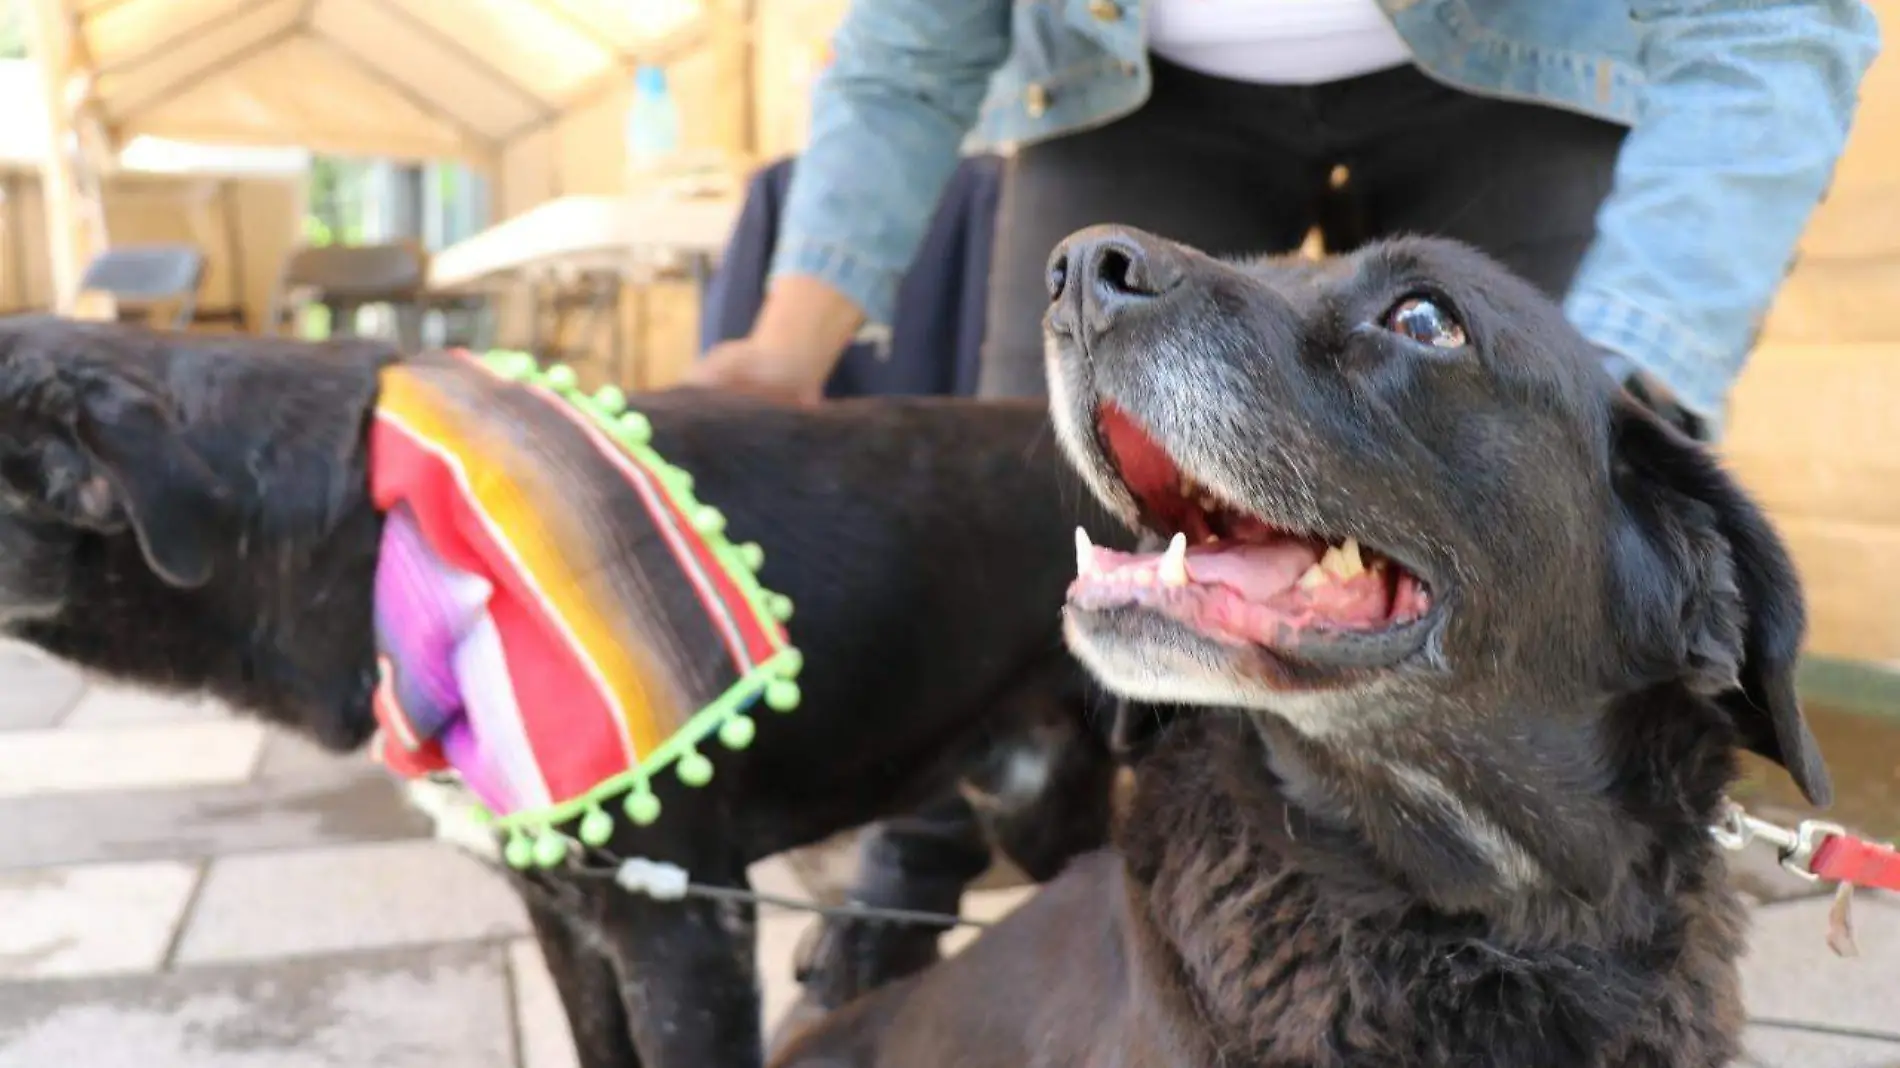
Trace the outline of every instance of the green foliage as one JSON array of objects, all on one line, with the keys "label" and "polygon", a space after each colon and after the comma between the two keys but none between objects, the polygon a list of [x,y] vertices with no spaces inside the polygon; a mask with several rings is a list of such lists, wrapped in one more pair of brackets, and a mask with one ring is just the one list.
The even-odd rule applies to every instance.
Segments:
[{"label": "green foliage", "polygon": [[0,0],[0,59],[25,59],[29,52],[22,8],[26,0]]}]

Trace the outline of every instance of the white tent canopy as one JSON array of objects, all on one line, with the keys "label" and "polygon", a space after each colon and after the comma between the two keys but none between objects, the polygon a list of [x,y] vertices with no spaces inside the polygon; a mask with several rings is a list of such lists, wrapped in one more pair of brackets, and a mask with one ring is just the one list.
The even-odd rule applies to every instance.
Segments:
[{"label": "white tent canopy", "polygon": [[698,0],[34,0],[58,6],[68,32],[74,91],[114,145],[142,136],[231,145],[291,145],[334,153],[422,158],[459,157],[492,165],[501,145],[624,83],[634,66],[690,45],[701,20]]}]

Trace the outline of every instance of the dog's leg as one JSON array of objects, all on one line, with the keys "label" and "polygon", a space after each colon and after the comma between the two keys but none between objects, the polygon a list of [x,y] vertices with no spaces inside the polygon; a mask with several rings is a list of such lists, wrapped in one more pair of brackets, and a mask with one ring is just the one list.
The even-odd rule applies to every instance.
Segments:
[{"label": "dog's leg", "polygon": [[[911,814],[867,827],[860,841],[858,870],[847,897],[871,906],[957,914],[964,891],[991,864],[991,851],[978,814],[962,796],[951,792]],[[800,1031],[836,1008],[888,983],[921,971],[939,959],[940,927],[828,918],[812,929],[810,940],[801,946],[797,973],[801,994],[772,1035],[771,1048],[775,1052]]]},{"label": "dog's leg", "polygon": [[641,1068],[614,967],[600,947],[581,930],[574,910],[579,901],[578,894],[568,894],[574,901],[562,901],[544,885],[523,885],[521,894],[535,935],[558,993],[572,1034],[580,1068]]},{"label": "dog's leg", "polygon": [[[764,1059],[755,953],[756,918],[753,908],[692,898],[679,901],[656,901],[609,886],[596,890],[601,936],[614,967],[625,1012],[643,1068],[759,1068]],[[749,886],[742,868],[721,877],[709,871],[695,875],[730,886]]]}]

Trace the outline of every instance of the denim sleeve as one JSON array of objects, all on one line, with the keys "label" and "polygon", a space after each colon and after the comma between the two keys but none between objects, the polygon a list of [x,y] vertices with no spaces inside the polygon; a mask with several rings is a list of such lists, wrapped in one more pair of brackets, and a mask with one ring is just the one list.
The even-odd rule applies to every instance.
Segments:
[{"label": "denim sleeve", "polygon": [[811,138],[795,169],[772,272],[814,275],[847,295],[876,323],[889,323],[900,280],[910,265],[944,186],[956,167],[963,139],[977,119],[991,76],[1009,55],[1010,0],[855,0],[834,39],[834,61],[814,88]]},{"label": "denim sleeve", "polygon": [[1718,415],[1794,255],[1798,239],[1831,178],[1852,122],[1861,78],[1879,49],[1879,34],[1873,14],[1857,0],[1634,0],[1631,11],[1643,35],[1641,61],[1647,81],[1636,122],[1618,157],[1613,192],[1597,216],[1597,235],[1565,300],[1568,316],[1590,340],[1634,363],[1667,384],[1685,405],[1704,416]]}]

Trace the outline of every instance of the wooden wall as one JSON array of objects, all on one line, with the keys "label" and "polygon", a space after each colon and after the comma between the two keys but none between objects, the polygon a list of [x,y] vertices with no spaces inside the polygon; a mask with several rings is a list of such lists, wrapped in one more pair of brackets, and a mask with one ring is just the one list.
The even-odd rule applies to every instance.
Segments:
[{"label": "wooden wall", "polygon": [[[1738,384],[1724,451],[1741,478],[1769,508],[1794,553],[1808,590],[1811,618],[1810,650],[1818,654],[1900,666],[1900,56],[1890,43],[1863,86],[1856,126],[1830,192],[1805,235],[1799,260],[1764,327],[1761,343]],[[1900,0],[1874,2],[1890,42],[1900,27]]]},{"label": "wooden wall", "polygon": [[[295,178],[250,178],[221,181],[195,177],[151,174],[123,174],[107,179],[104,195],[108,232],[114,245],[183,241],[198,246],[208,259],[208,274],[201,291],[201,304],[223,307],[241,299],[251,323],[263,323],[283,260],[299,238],[305,206],[303,182]],[[45,239],[45,216],[36,173],[14,171],[0,177],[0,313],[49,307],[52,288]]]}]

